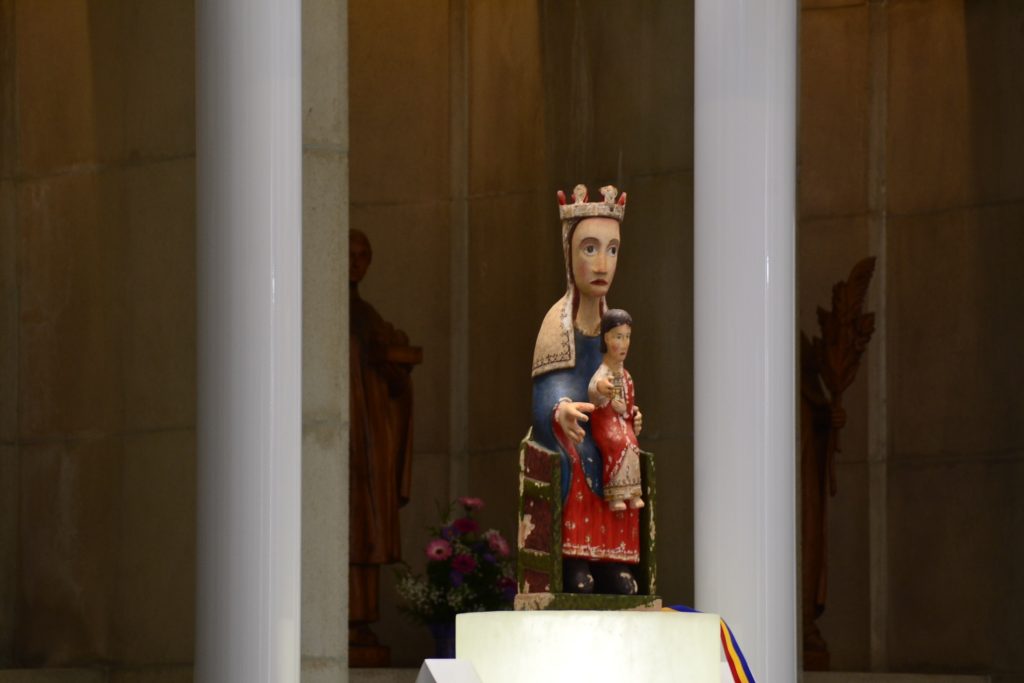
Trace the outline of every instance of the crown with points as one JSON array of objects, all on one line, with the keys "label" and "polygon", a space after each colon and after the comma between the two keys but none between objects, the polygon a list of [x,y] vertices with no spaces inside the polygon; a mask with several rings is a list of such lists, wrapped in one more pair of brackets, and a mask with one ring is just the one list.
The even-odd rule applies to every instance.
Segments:
[{"label": "crown with points", "polygon": [[603,201],[589,202],[587,189],[584,185],[580,184],[573,189],[573,203],[567,203],[565,194],[560,189],[557,193],[560,217],[562,221],[596,217],[606,217],[622,222],[624,215],[627,195],[624,191],[620,196],[617,189],[613,186],[603,186],[600,191],[603,197]]}]

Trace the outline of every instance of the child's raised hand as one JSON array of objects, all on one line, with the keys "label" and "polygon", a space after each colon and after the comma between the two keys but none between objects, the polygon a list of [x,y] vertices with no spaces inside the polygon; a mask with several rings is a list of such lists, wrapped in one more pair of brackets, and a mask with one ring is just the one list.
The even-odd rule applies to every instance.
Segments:
[{"label": "child's raised hand", "polygon": [[610,379],[606,378],[602,378],[596,382],[596,388],[599,393],[609,399],[613,398],[615,391],[614,385]]}]

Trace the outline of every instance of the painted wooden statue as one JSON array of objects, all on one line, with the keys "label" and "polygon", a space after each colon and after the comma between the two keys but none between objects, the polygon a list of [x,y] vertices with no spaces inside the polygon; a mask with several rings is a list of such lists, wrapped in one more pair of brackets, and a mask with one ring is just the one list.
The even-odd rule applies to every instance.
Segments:
[{"label": "painted wooden statue", "polygon": [[409,346],[408,337],[383,319],[373,306],[360,297],[359,286],[373,258],[369,239],[361,231],[351,230],[350,235],[350,467],[349,663],[354,667],[388,666],[390,650],[379,643],[370,625],[378,619],[379,580],[380,566],[400,561],[399,508],[408,501],[410,493],[413,413],[411,369],[422,361],[422,349]]},{"label": "painted wooden statue", "polygon": [[640,429],[634,426],[636,418],[640,413],[635,404],[635,391],[631,376],[623,366],[629,349],[633,320],[625,310],[609,309],[602,315],[601,332],[601,350],[604,354],[601,364],[590,381],[587,395],[595,407],[590,417],[592,435],[602,457],[604,498],[612,511],[622,511],[628,508],[638,509],[643,507],[640,467],[640,452],[636,433]]},{"label": "painted wooden statue", "polygon": [[[631,381],[622,385],[621,401],[613,407],[610,395],[616,392],[599,378],[594,382],[596,394],[609,399],[600,411],[588,391],[604,360],[620,369],[622,360],[613,358],[612,345],[621,352],[628,348],[628,330],[625,349],[615,341],[602,350],[603,338],[614,329],[630,328],[619,321],[602,334],[602,317],[608,309],[605,299],[614,281],[621,240],[620,226],[625,213],[626,195],[609,186],[601,188],[602,199],[590,203],[586,187],[577,185],[570,203],[562,192],[558,193],[566,274],[566,292],[545,315],[536,342],[533,363],[533,426],[521,449],[521,494],[519,542],[520,597],[516,608],[588,607],[584,602],[563,599],[566,594],[604,594],[645,597],[653,595],[653,504],[642,509],[644,487],[653,487],[653,461],[649,454],[640,454],[635,435],[642,427],[642,416],[632,403]],[[621,490],[615,479],[608,490],[614,498],[623,490],[631,494],[608,503],[601,438],[606,449],[645,458],[639,466],[650,474],[637,492],[632,481]],[[620,418],[629,422],[628,435],[611,433],[608,428]],[[631,463],[614,473],[637,479]],[[620,607],[648,605],[650,600],[635,600]],[[598,424],[604,424],[599,438],[596,433]],[[531,594],[548,596],[530,601]]]}]

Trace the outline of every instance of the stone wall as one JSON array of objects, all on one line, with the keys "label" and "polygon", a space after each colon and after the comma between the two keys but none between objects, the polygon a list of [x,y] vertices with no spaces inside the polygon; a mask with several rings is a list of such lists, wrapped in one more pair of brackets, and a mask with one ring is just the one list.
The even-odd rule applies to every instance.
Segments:
[{"label": "stone wall", "polygon": [[[192,678],[195,584],[195,378],[196,374],[194,2],[44,1],[1,0],[0,5],[0,506],[0,667],[78,667],[97,680],[178,681]],[[345,0],[306,0],[303,4],[304,279],[302,664],[304,681],[346,679],[348,422],[347,257],[348,198],[347,23]]]},{"label": "stone wall", "polygon": [[[413,467],[411,499],[401,514],[403,560],[422,568],[426,525],[438,522],[437,506],[449,500],[450,277],[449,182],[449,3],[437,0],[418,2],[358,0],[350,3],[351,227],[367,233],[373,249],[373,259],[359,292],[385,319],[408,334],[411,344],[423,347],[423,363],[412,372],[414,390]],[[392,570],[386,566],[381,573],[381,622],[374,629],[383,644],[391,645],[394,665],[416,666],[432,652],[427,630],[408,621],[397,613]]]},{"label": "stone wall", "polygon": [[1018,643],[1024,635],[1024,623],[1015,607],[1022,603],[1024,552],[1012,541],[1024,515],[1018,492],[1024,484],[1024,402],[1016,385],[1024,328],[1020,310],[1024,247],[1024,61],[1024,10],[1019,3],[952,0],[865,2],[803,1],[801,34],[800,225],[801,328],[811,330],[814,305],[828,303],[828,285],[844,276],[854,261],[870,253],[879,257],[871,303],[880,323],[851,400],[831,527],[830,603],[820,623],[833,652],[834,668],[905,671],[994,672],[1000,680],[1022,680],[1024,663]]},{"label": "stone wall", "polygon": [[194,612],[195,388],[194,58],[192,5],[173,2],[7,2],[1,3],[3,91],[3,291],[0,440],[4,443],[3,627],[0,631],[3,664],[64,666],[116,661],[125,665],[186,662],[191,659]]},{"label": "stone wall", "polygon": [[[530,364],[535,336],[543,314],[565,290],[555,192],[583,181],[593,189],[612,182],[631,194],[623,235],[624,251],[610,301],[633,312],[637,324],[631,370],[638,384],[638,402],[645,414],[644,446],[659,454],[661,539],[660,590],[672,602],[692,601],[692,3],[655,2],[543,3],[471,2],[357,2],[351,4],[352,226],[366,231],[374,247],[374,262],[360,292],[425,351],[424,363],[413,373],[417,396],[413,498],[403,515],[403,553],[410,565],[423,567],[424,525],[436,519],[436,503],[467,492],[487,500],[482,520],[512,537],[516,506],[517,447],[530,421]],[[394,646],[394,664],[412,666],[430,652],[426,630],[402,619],[395,607],[396,597],[386,571],[379,636]]]}]

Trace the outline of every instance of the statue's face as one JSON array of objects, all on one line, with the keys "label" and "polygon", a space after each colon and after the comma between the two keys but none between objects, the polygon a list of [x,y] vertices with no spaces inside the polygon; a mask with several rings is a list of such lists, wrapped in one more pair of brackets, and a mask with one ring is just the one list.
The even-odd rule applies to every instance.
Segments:
[{"label": "statue's face", "polygon": [[623,324],[609,330],[604,336],[604,340],[611,358],[619,362],[624,361],[628,353],[630,344],[631,326],[627,324]]},{"label": "statue's face", "polygon": [[351,232],[350,235],[349,258],[350,256],[349,269],[349,281],[352,283],[359,283],[365,276],[372,259],[372,251],[369,243],[365,236],[360,233]]},{"label": "statue's face", "polygon": [[612,218],[586,218],[577,225],[572,237],[571,249],[572,267],[575,284],[581,295],[595,298],[606,295],[614,278],[620,241],[620,227],[618,222]]}]

